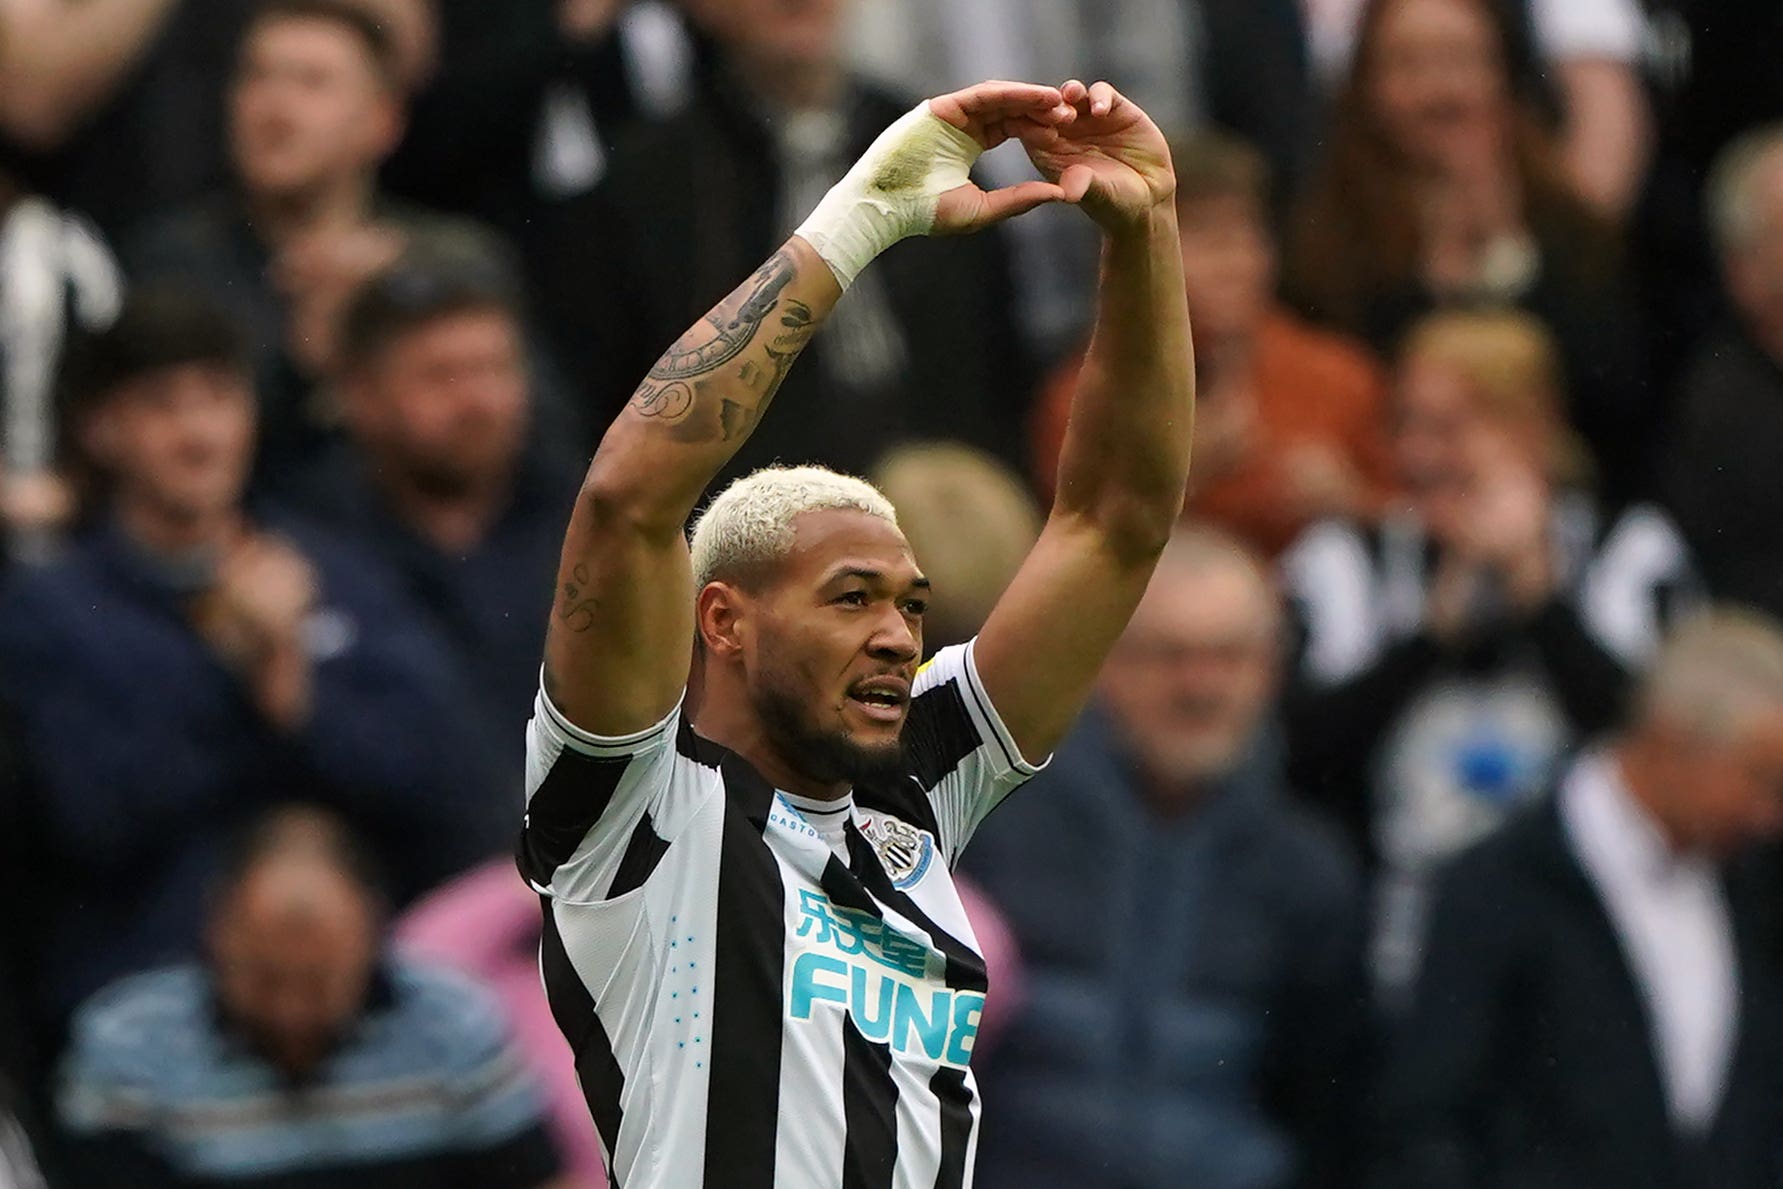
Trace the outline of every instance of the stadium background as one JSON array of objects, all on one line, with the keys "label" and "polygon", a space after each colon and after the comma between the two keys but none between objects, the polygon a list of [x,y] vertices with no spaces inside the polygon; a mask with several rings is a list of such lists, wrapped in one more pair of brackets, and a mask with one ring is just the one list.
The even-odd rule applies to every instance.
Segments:
[{"label": "stadium background", "polygon": [[[1672,1098],[1681,1043],[1717,1044],[1735,1030],[1761,1067],[1783,951],[1766,930],[1777,907],[1765,842],[1738,855],[1740,968],[1696,1042],[1656,1041],[1638,1028],[1599,1041],[1650,1079],[1638,1092],[1589,1060],[1555,1065],[1538,1088],[1496,1069],[1412,1007],[1430,949],[1466,957],[1467,938],[1433,937],[1432,892],[1460,853],[1523,811],[1540,810],[1569,755],[1618,722],[1627,692],[1671,624],[1711,600],[1783,615],[1783,7],[1771,0],[0,0],[0,1185],[150,1183],[107,1171],[93,1107],[119,1072],[80,1050],[81,1003],[115,980],[204,954],[206,895],[241,832],[284,802],[315,802],[348,823],[367,849],[402,952],[470,976],[461,1034],[491,1029],[554,1139],[565,1185],[601,1184],[598,1154],[530,964],[537,907],[505,858],[517,817],[519,729],[529,709],[556,548],[581,465],[655,353],[763,259],[879,130],[918,97],[989,77],[1110,79],[1156,118],[1175,144],[1200,384],[1197,458],[1185,519],[1197,525],[1166,616],[1111,669],[1107,690],[1052,771],[997,817],[966,868],[1000,994],[994,992],[978,1062],[987,1085],[980,1185],[1293,1186],[1537,1184],[1457,1136],[1509,1127],[1529,1149],[1577,1138],[1544,1130],[1544,1103],[1595,1097],[1607,1141],[1648,1154],[1640,1185],[1774,1185],[1783,1169],[1783,1093],[1729,1058],[1716,1114],[1689,1117]],[[968,637],[1038,529],[1091,308],[1097,241],[1087,220],[1060,208],[973,239],[904,243],[868,272],[778,399],[731,474],[773,459],[815,460],[876,477],[940,590],[930,646]],[[230,546],[193,558],[135,532],[154,470],[215,464],[241,513]],[[226,416],[158,455],[116,440],[251,388],[256,436],[234,446]],[[1486,961],[1443,965],[1465,1020],[1520,1018]],[[273,1169],[303,1180],[290,1150],[257,1151],[253,1132],[233,1136],[237,1180]],[[286,632],[308,697],[287,698],[261,641]],[[1013,146],[982,163],[987,180],[1026,168]],[[131,1158],[172,1159],[139,1119]],[[1488,917],[1523,888],[1472,888]],[[474,1183],[539,1183],[520,1163]],[[1432,1066],[1475,1059],[1465,1087]],[[1444,1121],[1407,1105],[1450,1094]]]}]

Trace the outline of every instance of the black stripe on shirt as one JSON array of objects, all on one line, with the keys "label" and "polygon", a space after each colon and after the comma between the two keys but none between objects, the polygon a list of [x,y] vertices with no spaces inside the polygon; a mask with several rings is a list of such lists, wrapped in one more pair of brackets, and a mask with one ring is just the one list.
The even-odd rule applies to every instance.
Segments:
[{"label": "black stripe on shirt", "polygon": [[933,788],[982,743],[960,692],[960,679],[954,678],[925,691],[913,700],[904,731],[905,744],[912,771],[925,792]]},{"label": "black stripe on shirt", "polygon": [[[997,721],[997,717],[989,706],[987,696],[967,679],[961,678],[960,683],[966,687],[981,716],[987,724]],[[1025,765],[1020,757],[1012,754],[1009,746],[1005,743],[1001,734],[987,726],[987,732],[995,741],[1005,760],[1008,767],[1012,769],[1022,769]]]},{"label": "black stripe on shirt", "polygon": [[739,758],[730,755],[721,764],[728,807],[723,820],[718,879],[714,974],[710,995],[710,1065],[703,1184],[731,1189],[772,1189],[775,1183],[775,1157],[780,1098],[785,927],[784,889],[777,862],[762,835],[775,794],[771,785]]},{"label": "black stripe on shirt", "polygon": [[938,1069],[930,1080],[929,1088],[940,1104],[940,1128],[941,1156],[934,1189],[963,1189],[973,1123],[971,1113],[972,1091],[966,1082],[966,1071],[945,1066]]},{"label": "black stripe on shirt", "polygon": [[613,899],[642,886],[654,871],[670,845],[656,832],[651,814],[645,813],[634,830],[607,893],[607,899]]},{"label": "black stripe on shirt", "polygon": [[571,963],[555,920],[551,899],[542,896],[543,924],[541,943],[541,968],[548,1001],[557,1024],[571,1046],[578,1078],[611,1168],[623,1120],[621,1104],[625,1078],[587,987]]},{"label": "black stripe on shirt", "polygon": [[896,1106],[899,1092],[890,1072],[891,1056],[889,1045],[870,1042],[858,1031],[850,1014],[842,1013],[843,1040],[843,1109],[845,1128],[842,1189],[890,1189],[897,1162]]},{"label": "black stripe on shirt", "polygon": [[683,714],[677,729],[675,744],[679,754],[703,766],[714,769],[720,768],[726,758],[731,754],[728,749],[698,734]]},{"label": "black stripe on shirt", "polygon": [[983,958],[936,924],[903,892],[893,886],[871,846],[851,821],[845,829],[850,859],[849,868],[876,900],[892,908],[929,934],[946,959],[945,980],[948,987],[985,993],[988,988],[988,978]]},{"label": "black stripe on shirt", "polygon": [[538,887],[548,887],[556,869],[571,858],[608,807],[633,757],[594,757],[566,747],[560,751],[526,808],[526,823],[517,844],[516,862],[523,877]]}]

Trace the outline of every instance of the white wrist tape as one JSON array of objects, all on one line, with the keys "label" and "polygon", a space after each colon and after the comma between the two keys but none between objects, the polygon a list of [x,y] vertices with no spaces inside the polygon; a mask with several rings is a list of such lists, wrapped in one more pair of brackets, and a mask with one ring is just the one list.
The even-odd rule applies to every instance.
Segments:
[{"label": "white wrist tape", "polygon": [[927,234],[933,226],[939,195],[968,182],[970,168],[983,150],[974,139],[931,113],[926,101],[888,126],[844,177],[827,194],[795,233],[808,242],[829,266],[844,290],[877,255],[904,237]]}]

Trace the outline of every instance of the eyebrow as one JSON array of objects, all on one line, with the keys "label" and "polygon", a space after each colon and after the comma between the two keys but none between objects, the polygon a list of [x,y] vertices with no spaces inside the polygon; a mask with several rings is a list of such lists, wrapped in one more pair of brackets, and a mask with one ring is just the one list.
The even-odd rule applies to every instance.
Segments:
[{"label": "eyebrow", "polygon": [[[872,584],[884,585],[887,581],[887,575],[883,571],[862,567],[844,567],[831,574],[826,580],[824,586],[844,578],[857,578]],[[918,573],[909,583],[910,588],[928,591],[932,588],[931,579]]]}]

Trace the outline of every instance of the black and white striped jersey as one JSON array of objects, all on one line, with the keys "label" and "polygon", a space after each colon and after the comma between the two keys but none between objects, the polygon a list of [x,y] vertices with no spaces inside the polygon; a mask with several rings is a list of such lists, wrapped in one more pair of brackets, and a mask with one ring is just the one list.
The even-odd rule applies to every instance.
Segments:
[{"label": "black and white striped jersey", "polygon": [[970,644],[944,650],[919,672],[905,729],[907,773],[903,781],[853,789],[842,859],[801,811],[737,756],[699,736],[676,710],[652,729],[624,738],[595,737],[566,722],[541,691],[528,733],[527,816],[519,847],[520,868],[545,903],[541,969],[556,1019],[568,1038],[615,1183],[626,1189],[956,1187],[969,1186],[980,1107],[968,1065],[986,994],[985,968],[950,870],[976,826],[999,800],[1032,775],[982,689]]}]

